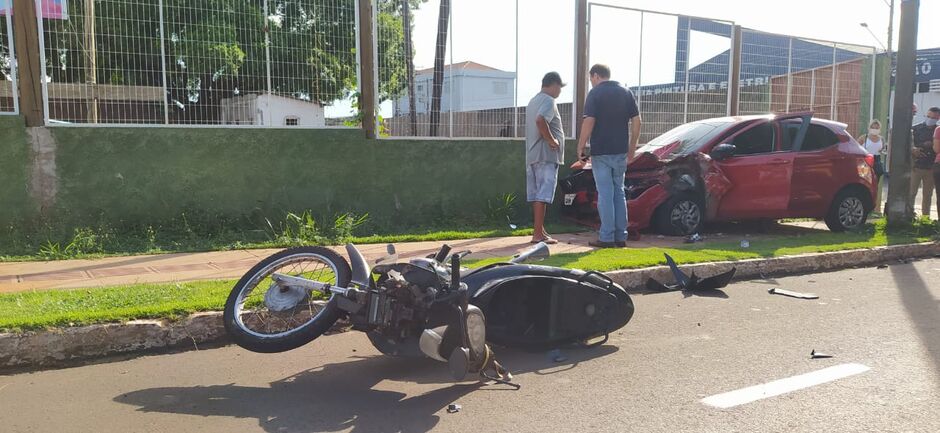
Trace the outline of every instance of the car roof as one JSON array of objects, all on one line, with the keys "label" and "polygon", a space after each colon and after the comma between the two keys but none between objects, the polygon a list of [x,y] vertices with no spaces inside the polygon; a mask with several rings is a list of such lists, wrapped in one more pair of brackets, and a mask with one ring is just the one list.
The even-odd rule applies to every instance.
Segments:
[{"label": "car roof", "polygon": [[[807,113],[793,112],[795,113],[783,114],[771,114],[773,113],[755,115],[735,116],[730,116],[705,119],[695,122],[698,123],[738,123],[756,120],[772,120],[790,115],[807,114],[813,115],[811,113]],[[813,116],[811,122],[817,124],[843,129],[847,128],[847,124],[827,119],[825,119]]]}]

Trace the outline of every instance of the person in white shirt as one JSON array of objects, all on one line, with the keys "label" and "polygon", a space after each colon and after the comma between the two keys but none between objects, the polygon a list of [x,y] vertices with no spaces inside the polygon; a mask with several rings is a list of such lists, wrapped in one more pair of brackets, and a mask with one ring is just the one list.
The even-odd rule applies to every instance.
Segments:
[{"label": "person in white shirt", "polygon": [[[868,134],[860,136],[857,140],[865,149],[869,154],[873,155],[875,160],[874,169],[876,177],[876,187],[880,189],[880,179],[882,175],[886,173],[882,157],[887,151],[887,147],[881,134],[882,123],[877,119],[872,119],[869,125]],[[880,194],[878,193],[874,211],[877,213],[881,212]]]}]

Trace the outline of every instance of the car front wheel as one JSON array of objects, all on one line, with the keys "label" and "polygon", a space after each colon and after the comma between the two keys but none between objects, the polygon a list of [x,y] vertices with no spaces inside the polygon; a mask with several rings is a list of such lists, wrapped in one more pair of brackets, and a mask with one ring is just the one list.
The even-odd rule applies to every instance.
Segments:
[{"label": "car front wheel", "polygon": [[866,205],[866,199],[861,192],[854,189],[848,189],[842,191],[835,197],[825,218],[826,225],[832,232],[842,232],[848,230],[855,230],[863,227],[866,222],[870,207]]},{"label": "car front wheel", "polygon": [[691,194],[679,194],[670,198],[659,207],[654,217],[656,231],[662,234],[674,236],[687,235],[700,231],[704,222],[704,207],[700,200],[697,200],[695,196]]}]

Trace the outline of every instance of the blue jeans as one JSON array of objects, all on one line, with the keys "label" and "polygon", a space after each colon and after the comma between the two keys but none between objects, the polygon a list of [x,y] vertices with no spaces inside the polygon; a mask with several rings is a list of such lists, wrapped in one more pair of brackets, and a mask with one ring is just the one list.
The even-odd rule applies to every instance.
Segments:
[{"label": "blue jeans", "polygon": [[591,157],[592,169],[598,195],[598,202],[597,207],[601,222],[599,234],[599,240],[603,242],[624,242],[627,237],[627,212],[626,199],[624,191],[624,184],[626,168],[626,154],[615,154],[613,155],[595,155]]}]

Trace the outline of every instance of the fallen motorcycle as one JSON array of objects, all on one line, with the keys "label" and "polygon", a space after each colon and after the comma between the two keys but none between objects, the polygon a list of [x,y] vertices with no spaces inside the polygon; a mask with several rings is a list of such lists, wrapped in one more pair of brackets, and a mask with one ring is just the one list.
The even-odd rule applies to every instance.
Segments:
[{"label": "fallen motorcycle", "polygon": [[393,246],[388,246],[388,254],[370,268],[359,250],[350,243],[346,247],[350,262],[326,247],[302,247],[287,249],[265,258],[246,273],[233,288],[225,306],[223,318],[227,332],[236,344],[253,352],[274,353],[298,348],[323,334],[344,317],[354,330],[365,332],[373,345],[384,354],[398,356],[425,356],[447,363],[455,380],[463,380],[468,373],[480,374],[481,379],[513,385],[511,373],[496,361],[491,345],[537,350],[575,344],[603,345],[610,333],[626,325],[635,310],[631,299],[624,289],[601,273],[524,264],[548,257],[548,248],[544,243],[532,247],[508,261],[468,270],[460,262],[470,251],[453,254],[446,244],[436,254],[399,263]]}]

